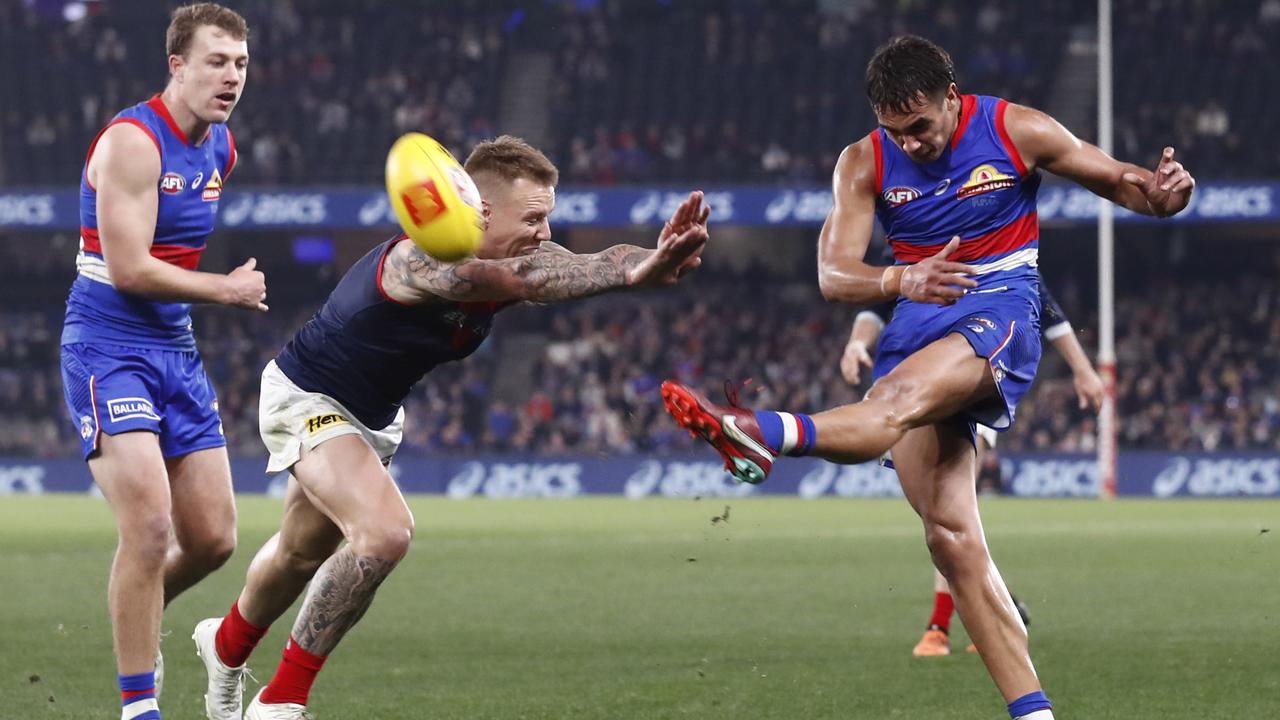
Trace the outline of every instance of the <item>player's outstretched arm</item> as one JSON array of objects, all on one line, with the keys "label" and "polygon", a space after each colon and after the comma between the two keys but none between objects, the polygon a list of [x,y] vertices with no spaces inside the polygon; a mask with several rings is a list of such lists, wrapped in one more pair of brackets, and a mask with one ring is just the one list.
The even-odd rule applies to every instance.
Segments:
[{"label": "player's outstretched arm", "polygon": [[187,270],[155,258],[149,253],[155,232],[158,210],[157,187],[160,179],[161,161],[153,141],[139,127],[123,123],[109,128],[99,140],[89,164],[89,179],[97,191],[96,205],[99,235],[111,283],[119,291],[158,300],[219,303],[266,311],[264,274],[254,269],[256,261],[252,259],[227,275]]},{"label": "player's outstretched arm", "polygon": [[1195,185],[1194,177],[1174,158],[1175,148],[1165,146],[1154,172],[1130,163],[1121,162],[1103,152],[1100,148],[1079,139],[1050,116],[1032,108],[1010,104],[1005,115],[1005,124],[1010,137],[1029,168],[1038,167],[1076,182],[1096,194],[1137,213],[1158,217],[1166,217],[1176,214],[1187,206]]},{"label": "player's outstretched arm", "polygon": [[936,255],[913,265],[871,266],[864,261],[874,222],[876,165],[870,139],[864,139],[844,149],[833,175],[833,207],[822,227],[819,240],[819,286],[826,300],[863,305],[870,305],[903,296],[919,303],[951,304],[964,294],[963,288],[977,287],[977,282],[965,276],[973,272],[971,267],[947,259],[958,246],[959,239],[955,238]]},{"label": "player's outstretched arm", "polygon": [[702,196],[698,191],[682,204],[663,227],[655,250],[631,245],[617,245],[595,254],[575,254],[549,241],[531,255],[500,259],[473,258],[454,263],[436,261],[411,243],[401,243],[387,255],[382,287],[392,299],[409,304],[427,302],[435,298],[464,302],[491,301],[523,301],[546,303],[586,297],[610,291],[670,285],[698,266],[708,237],[706,222],[709,210],[701,206]]}]

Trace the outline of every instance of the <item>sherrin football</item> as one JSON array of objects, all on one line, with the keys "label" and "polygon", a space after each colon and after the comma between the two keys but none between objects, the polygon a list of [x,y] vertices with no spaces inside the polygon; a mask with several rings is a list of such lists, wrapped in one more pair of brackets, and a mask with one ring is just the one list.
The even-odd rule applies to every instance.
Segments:
[{"label": "sherrin football", "polygon": [[385,177],[390,202],[405,234],[430,256],[443,261],[456,261],[476,253],[483,239],[483,211],[479,193],[473,181],[453,156],[435,139],[420,133],[409,133],[399,138],[390,149],[387,159]]}]

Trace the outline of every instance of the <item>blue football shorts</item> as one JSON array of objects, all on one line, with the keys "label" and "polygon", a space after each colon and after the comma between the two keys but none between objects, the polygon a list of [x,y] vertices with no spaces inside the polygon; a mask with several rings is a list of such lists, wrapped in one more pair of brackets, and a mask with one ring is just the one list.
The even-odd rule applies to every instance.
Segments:
[{"label": "blue football shorts", "polygon": [[1017,404],[1032,386],[1041,353],[1038,288],[1032,281],[996,291],[968,293],[952,306],[929,305],[900,299],[890,322],[881,334],[872,375],[874,381],[888,374],[908,357],[928,345],[952,333],[962,334],[978,356],[988,360],[998,392],[998,397],[963,410],[962,417],[972,424],[981,424],[1003,432],[1013,424]]},{"label": "blue football shorts", "polygon": [[174,351],[103,344],[76,343],[61,346],[61,365],[65,397],[72,421],[81,440],[83,456],[86,460],[98,450],[100,433],[112,434],[140,430],[157,433],[163,457],[169,458],[226,445],[219,416],[216,394],[196,351]]}]

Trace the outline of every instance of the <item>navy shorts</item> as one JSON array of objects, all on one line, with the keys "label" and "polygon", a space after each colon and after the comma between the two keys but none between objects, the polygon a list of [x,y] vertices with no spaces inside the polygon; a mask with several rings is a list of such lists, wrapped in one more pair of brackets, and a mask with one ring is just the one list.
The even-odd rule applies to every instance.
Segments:
[{"label": "navy shorts", "polygon": [[98,450],[99,433],[111,435],[128,431],[143,430],[157,433],[163,457],[169,458],[226,445],[218,412],[217,397],[196,351],[173,351],[104,344],[76,343],[61,346],[61,367],[66,401],[74,424],[82,442],[83,457],[87,459]]},{"label": "navy shorts", "polygon": [[1003,431],[1010,427],[1014,419],[1017,404],[1032,386],[1041,353],[1038,288],[1033,281],[989,292],[970,292],[951,307],[900,301],[880,339],[872,375],[875,381],[886,375],[913,353],[954,332],[963,335],[979,356],[988,360],[999,396],[988,402],[969,407],[961,414],[965,420]]}]

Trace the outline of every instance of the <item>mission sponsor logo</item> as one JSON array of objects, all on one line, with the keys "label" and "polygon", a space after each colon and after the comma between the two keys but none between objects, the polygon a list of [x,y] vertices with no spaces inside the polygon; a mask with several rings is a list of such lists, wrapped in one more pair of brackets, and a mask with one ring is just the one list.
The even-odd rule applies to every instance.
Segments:
[{"label": "mission sponsor logo", "polygon": [[214,202],[220,200],[223,185],[223,181],[219,172],[216,168],[205,185],[201,195],[202,200],[206,202]]},{"label": "mission sponsor logo", "polygon": [[161,177],[159,187],[160,191],[169,195],[176,195],[186,188],[186,180],[179,174],[175,172],[170,172]]},{"label": "mission sponsor logo", "polygon": [[969,180],[957,189],[957,196],[962,199],[1012,187],[1015,183],[1015,177],[1002,173],[992,165],[988,164],[978,165],[971,173]]},{"label": "mission sponsor logo", "polygon": [[305,424],[308,433],[313,436],[323,431],[342,424],[349,424],[348,420],[335,412],[311,417],[306,420]]},{"label": "mission sponsor logo", "polygon": [[107,401],[109,418],[113,423],[130,419],[140,419],[160,420],[154,409],[153,403],[149,399],[137,397],[126,397]]},{"label": "mission sponsor logo", "polygon": [[898,207],[921,196],[920,192],[913,188],[902,186],[895,186],[884,191],[882,196],[886,204],[890,207]]}]

